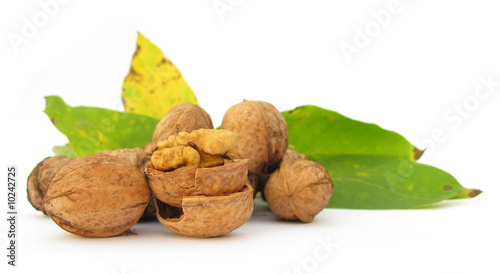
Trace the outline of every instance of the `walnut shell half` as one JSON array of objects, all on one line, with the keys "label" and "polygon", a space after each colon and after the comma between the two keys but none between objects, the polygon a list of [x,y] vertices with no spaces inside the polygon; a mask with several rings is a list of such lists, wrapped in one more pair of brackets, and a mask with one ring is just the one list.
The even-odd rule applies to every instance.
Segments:
[{"label": "walnut shell half", "polygon": [[182,207],[183,196],[204,195],[216,196],[236,192],[241,190],[247,182],[248,166],[248,160],[244,159],[225,164],[221,166],[205,168],[199,168],[193,165],[183,167],[167,172],[156,170],[149,163],[145,168],[145,173],[147,177],[154,196],[161,201],[175,207]]},{"label": "walnut shell half", "polygon": [[75,159],[61,168],[52,181],[44,199],[45,210],[55,223],[68,232],[85,237],[108,237],[118,235],[124,232],[134,225],[141,217],[150,199],[150,190],[146,179],[142,171],[126,160],[108,155],[96,154]]},{"label": "walnut shell half", "polygon": [[169,229],[174,232],[185,236],[198,237],[216,237],[230,232],[241,226],[250,219],[253,212],[253,188],[247,183],[241,191],[226,195],[214,196],[207,196],[203,195],[193,196],[186,196],[183,198],[181,208],[172,207],[156,199],[157,217],[160,222]]}]

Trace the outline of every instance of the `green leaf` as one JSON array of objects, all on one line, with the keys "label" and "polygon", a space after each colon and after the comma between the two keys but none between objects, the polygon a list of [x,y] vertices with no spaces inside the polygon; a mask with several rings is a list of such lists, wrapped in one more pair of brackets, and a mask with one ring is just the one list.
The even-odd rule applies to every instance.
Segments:
[{"label": "green leaf", "polygon": [[142,147],[151,140],[154,129],[159,120],[148,116],[130,113],[120,112],[101,108],[80,106],[78,107],[69,107],[59,96],[47,96],[45,112],[59,131],[66,135],[72,148],[77,156],[82,156],[96,153],[105,150],[111,150],[121,148],[127,148]]},{"label": "green leaf", "polygon": [[140,33],[138,33],[137,44],[136,50],[133,57],[129,73],[124,80],[122,90],[122,98],[126,112],[141,114],[161,119],[168,111],[171,107],[180,102],[189,102],[198,104],[197,100],[194,93],[188,85],[178,69],[173,65],[171,61],[164,57],[163,52]]},{"label": "green leaf", "polygon": [[455,196],[465,190],[453,176],[437,168],[417,163],[403,157],[373,156],[347,155],[339,155],[316,159],[321,164],[327,168],[335,186],[335,192],[327,207],[334,208],[373,209],[405,209],[421,207],[435,203]]},{"label": "green leaf", "polygon": [[386,130],[376,125],[353,120],[333,111],[314,106],[307,105],[283,113],[288,125],[289,135],[289,144],[291,148],[322,164],[328,171],[335,185],[335,191],[330,202],[327,207],[365,209],[403,209],[420,207],[451,198],[467,198],[479,194],[480,190],[472,190],[462,187],[453,176],[439,169],[414,162],[424,153],[396,132]]},{"label": "green leaf", "polygon": [[54,146],[53,148],[53,152],[58,156],[65,156],[73,159],[78,157],[78,156],[69,143],[68,143],[63,146]]},{"label": "green leaf", "polygon": [[304,154],[310,158],[316,158],[333,155],[378,155],[402,157],[415,160],[419,158],[423,152],[417,149],[408,141],[396,132],[386,130],[374,124],[365,123],[348,118],[336,112],[315,106],[307,105],[283,113],[288,126],[289,142],[290,146],[295,150]]}]

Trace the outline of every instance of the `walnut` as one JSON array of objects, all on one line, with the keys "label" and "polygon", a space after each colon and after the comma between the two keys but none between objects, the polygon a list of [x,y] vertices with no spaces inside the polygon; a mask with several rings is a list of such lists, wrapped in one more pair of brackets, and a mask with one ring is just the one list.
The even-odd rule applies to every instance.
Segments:
[{"label": "walnut", "polygon": [[68,232],[85,237],[108,237],[118,235],[126,231],[140,219],[149,202],[151,193],[146,179],[142,171],[128,161],[120,158],[102,154],[95,154],[81,157],[73,160],[61,168],[52,181],[44,199],[45,210],[55,223]]},{"label": "walnut", "polygon": [[72,160],[64,156],[55,156],[53,157],[48,157],[41,161],[31,172],[28,178],[27,183],[27,189],[28,199],[32,206],[36,209],[45,213],[43,203],[43,199],[52,180],[58,171],[66,164]]},{"label": "walnut", "polygon": [[212,129],[213,127],[212,121],[208,113],[200,107],[192,103],[185,102],[179,103],[173,106],[157,125],[153,134],[152,141],[153,146],[146,146],[147,150],[146,152],[153,152],[157,143],[161,141],[166,140],[169,136],[178,134],[180,132],[190,132],[194,130],[205,128],[208,129]]},{"label": "walnut", "polygon": [[250,218],[253,210],[253,188],[248,183],[248,160],[229,159],[226,155],[228,151],[236,146],[236,139],[233,133],[226,130],[202,129],[188,133],[182,132],[163,141],[158,143],[158,151],[154,152],[150,164],[145,166],[145,172],[155,198],[158,219],[168,228],[177,233],[188,236],[201,237],[215,237],[229,232],[239,227]]},{"label": "walnut", "polygon": [[284,219],[291,220],[300,220],[304,222],[311,222],[316,215],[327,205],[333,192],[333,184],[327,171],[323,166],[300,155],[295,153],[287,153],[284,158],[279,168],[270,177],[265,187],[265,194],[269,207],[275,214]]},{"label": "walnut", "polygon": [[284,155],[288,145],[288,131],[286,122],[282,114],[272,105],[266,102],[260,101],[244,101],[229,108],[224,115],[221,128],[234,132],[238,138],[238,142],[236,148],[228,152],[238,159],[249,159],[249,176],[251,184],[256,190],[263,187],[269,176],[279,165]]}]

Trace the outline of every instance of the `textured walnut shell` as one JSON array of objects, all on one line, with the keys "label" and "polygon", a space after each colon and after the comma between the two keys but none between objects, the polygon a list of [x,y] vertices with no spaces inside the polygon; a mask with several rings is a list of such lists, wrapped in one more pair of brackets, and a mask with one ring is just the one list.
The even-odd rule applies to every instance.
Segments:
[{"label": "textured walnut shell", "polygon": [[[151,153],[147,153],[146,149],[150,149],[147,144],[144,149],[138,148],[127,148],[112,150],[103,151],[97,154],[102,154],[121,158],[128,161],[134,165],[142,171],[146,163],[150,161]],[[152,195],[151,195],[149,203],[145,210],[143,215],[141,219],[151,218],[156,216],[156,211]],[[151,142],[147,143],[151,146]]]},{"label": "textured walnut shell", "polygon": [[107,155],[90,155],[73,160],[61,168],[54,178],[44,198],[45,209],[48,215],[63,229],[74,234],[86,237],[108,237],[118,235],[124,232],[134,225],[141,217],[150,199],[150,192],[147,181],[142,171],[129,162],[120,158]]},{"label": "textured walnut shell", "polygon": [[53,157],[48,157],[41,161],[31,172],[28,178],[27,183],[27,189],[28,199],[32,206],[36,209],[45,213],[43,203],[43,199],[51,182],[56,174],[62,166],[71,161],[71,159],[64,156],[55,156]]},{"label": "textured walnut shell", "polygon": [[313,161],[302,159],[295,159],[291,157],[283,160],[280,167],[270,177],[265,187],[265,194],[269,207],[275,214],[284,219],[291,220],[300,220],[304,222],[311,222],[316,215],[327,205],[333,192],[333,185],[327,170],[321,165]]},{"label": "textured walnut shell", "polygon": [[183,102],[177,104],[171,108],[168,112],[157,125],[153,134],[152,141],[153,148],[152,151],[156,148],[156,144],[160,141],[165,140],[172,135],[176,135],[180,132],[190,132],[194,130],[205,128],[208,129],[212,129],[213,127],[212,121],[208,113],[200,107],[192,103]]},{"label": "textured walnut shell", "polygon": [[213,196],[227,194],[240,191],[247,182],[248,166],[248,160],[245,159],[224,164],[223,166],[204,168],[199,168],[193,165],[183,167],[167,172],[160,171],[155,169],[149,164],[145,166],[145,172],[154,196],[161,201],[175,207],[181,207],[184,196],[205,195]]},{"label": "textured walnut shell", "polygon": [[[287,149],[284,156],[283,157],[282,161],[284,161],[286,159],[293,161],[295,161],[301,159],[306,159],[308,158],[304,155],[299,153],[294,150],[290,149]],[[261,184],[260,187],[261,187],[260,189],[261,195],[265,202],[267,200],[264,189],[265,188],[265,184]],[[268,177],[265,182],[270,178]]]},{"label": "textured walnut shell", "polygon": [[187,196],[183,198],[181,208],[176,208],[155,199],[157,208],[157,216],[162,224],[175,233],[187,236],[196,237],[216,237],[230,232],[241,226],[250,219],[253,212],[253,189],[248,183],[241,191],[226,195],[214,196],[206,196],[202,195],[196,196]]},{"label": "textured walnut shell", "polygon": [[290,149],[287,149],[285,154],[282,160],[287,159],[294,161],[302,159],[307,159],[307,157],[303,154],[299,153],[294,150]]},{"label": "textured walnut shell", "polygon": [[153,145],[152,139],[151,141],[150,141],[144,146],[143,150],[145,155],[150,157],[151,157],[151,155],[155,149],[156,144]]},{"label": "textured walnut shell", "polygon": [[253,187],[257,188],[259,183],[265,183],[268,177],[278,166],[284,155],[288,145],[288,131],[286,122],[282,114],[272,105],[266,102],[260,101],[244,101],[229,108],[224,115],[221,128],[234,132],[238,138],[237,148],[228,152],[237,159],[249,159],[249,175],[257,175],[258,180],[252,179]]},{"label": "textured walnut shell", "polygon": [[124,148],[120,149],[103,151],[98,153],[98,154],[102,154],[121,158],[131,163],[135,166],[140,169],[142,169],[145,164],[150,160],[150,156],[148,157],[144,150],[141,148],[135,147],[137,148]]}]

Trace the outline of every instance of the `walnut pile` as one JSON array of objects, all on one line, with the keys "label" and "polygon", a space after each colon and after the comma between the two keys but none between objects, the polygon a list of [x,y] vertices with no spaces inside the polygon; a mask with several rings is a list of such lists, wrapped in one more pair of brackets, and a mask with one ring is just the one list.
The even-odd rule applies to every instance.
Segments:
[{"label": "walnut pile", "polygon": [[86,237],[108,237],[124,234],[141,219],[156,217],[165,227],[177,234],[194,237],[217,237],[237,229],[251,218],[254,207],[253,201],[259,191],[271,210],[282,219],[309,222],[327,205],[333,192],[333,184],[326,169],[317,163],[288,148],[288,129],[283,115],[271,104],[261,101],[244,101],[229,108],[225,114],[220,129],[214,129],[211,119],[207,112],[197,105],[189,103],[180,103],[171,108],[157,125],[150,141],[142,148],[125,148],[100,152],[74,159],[59,156],[49,157],[40,162],[32,171],[27,182],[28,199],[34,208],[47,214],[58,226],[71,233]]},{"label": "walnut pile", "polygon": [[244,101],[229,108],[224,116],[221,128],[233,131],[238,136],[238,145],[229,152],[237,157],[249,159],[249,178],[256,191],[260,191],[272,211],[281,218],[289,220],[300,220],[304,222],[310,222],[328,203],[333,191],[333,184],[326,169],[316,162],[307,160],[305,156],[288,149],[288,129],[283,115],[272,105],[266,102],[258,101]]}]

